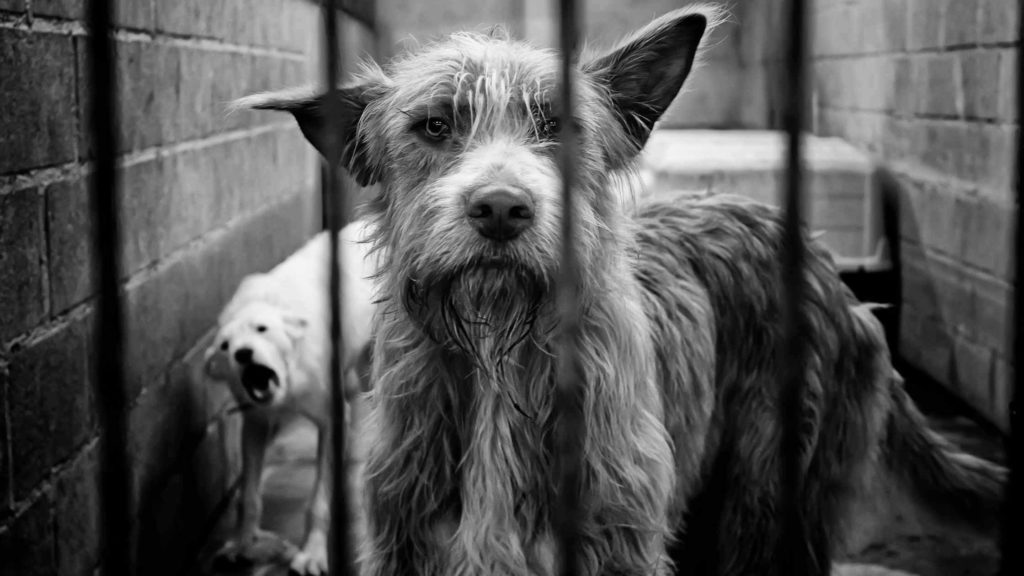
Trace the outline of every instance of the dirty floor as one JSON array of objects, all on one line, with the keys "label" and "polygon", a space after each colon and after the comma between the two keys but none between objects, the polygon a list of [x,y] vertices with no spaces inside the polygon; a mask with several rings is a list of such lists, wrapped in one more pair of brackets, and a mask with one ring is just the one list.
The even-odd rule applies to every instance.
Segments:
[{"label": "dirty floor", "polygon": [[[936,522],[921,517],[899,494],[881,493],[858,505],[848,551],[834,570],[835,576],[992,576],[998,572],[998,549],[995,540],[965,530],[940,527]],[[208,558],[204,563],[206,575],[283,575],[288,573],[287,562],[281,563],[295,548],[287,542],[301,543],[304,527],[304,509],[314,479],[316,433],[312,426],[302,421],[296,421],[285,428],[271,449],[264,490],[264,528],[283,537],[283,541],[267,540],[262,550],[264,560],[250,567],[231,570],[212,566]],[[999,438],[931,399],[919,403],[932,421],[933,427],[970,452],[997,462],[1003,462],[1002,446]],[[358,468],[365,448],[359,447],[354,451],[352,467]],[[216,534],[208,547],[207,554],[216,546]]]}]

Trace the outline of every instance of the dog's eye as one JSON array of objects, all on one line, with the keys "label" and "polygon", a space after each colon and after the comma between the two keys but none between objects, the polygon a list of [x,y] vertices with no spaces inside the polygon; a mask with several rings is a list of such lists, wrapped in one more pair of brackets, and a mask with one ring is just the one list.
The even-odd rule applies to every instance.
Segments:
[{"label": "dog's eye", "polygon": [[227,341],[223,341],[220,346],[220,350],[225,351],[227,351],[229,347],[229,345]]},{"label": "dog's eye", "polygon": [[541,138],[552,138],[560,132],[561,126],[560,120],[556,118],[551,118],[543,121],[540,130]]},{"label": "dog's eye", "polygon": [[264,325],[258,325],[256,326],[256,330],[258,333],[262,333],[266,331],[267,329],[268,328]]},{"label": "dog's eye", "polygon": [[449,137],[451,133],[451,129],[447,122],[438,118],[429,118],[422,123],[420,129],[424,136],[430,140],[439,141],[443,140]]}]

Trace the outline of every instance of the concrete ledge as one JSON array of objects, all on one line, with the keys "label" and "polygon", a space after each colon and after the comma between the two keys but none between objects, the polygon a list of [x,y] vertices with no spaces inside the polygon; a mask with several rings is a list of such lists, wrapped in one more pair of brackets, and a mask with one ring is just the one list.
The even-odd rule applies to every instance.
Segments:
[{"label": "concrete ledge", "polygon": [[[643,153],[641,173],[650,195],[667,199],[684,190],[705,190],[713,194],[736,194],[779,206],[784,183],[786,142],[784,133],[771,131],[655,130]],[[809,226],[824,233],[821,241],[831,249],[841,271],[864,270],[888,270],[891,266],[883,233],[880,192],[875,180],[875,165],[869,156],[840,139],[807,135],[805,139],[806,191],[808,197],[806,219]]]}]

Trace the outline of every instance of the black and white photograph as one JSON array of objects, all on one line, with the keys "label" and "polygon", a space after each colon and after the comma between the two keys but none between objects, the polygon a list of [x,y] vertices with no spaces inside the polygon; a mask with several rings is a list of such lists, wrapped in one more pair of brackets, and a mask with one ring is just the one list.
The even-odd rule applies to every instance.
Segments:
[{"label": "black and white photograph", "polygon": [[1024,386],[1015,361],[1024,356],[1024,300],[1015,288],[1022,265],[1022,1],[1015,0],[0,0],[0,575],[18,576],[1022,576],[1024,570]]}]

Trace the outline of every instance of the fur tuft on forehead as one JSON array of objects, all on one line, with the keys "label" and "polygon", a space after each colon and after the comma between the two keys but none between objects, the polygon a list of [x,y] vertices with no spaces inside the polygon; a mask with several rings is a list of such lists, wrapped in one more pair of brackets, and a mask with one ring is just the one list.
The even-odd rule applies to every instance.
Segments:
[{"label": "fur tuft on forehead", "polygon": [[456,33],[394,59],[385,70],[393,86],[381,105],[396,108],[409,117],[420,119],[437,116],[451,120],[455,129],[463,129],[470,139],[486,123],[494,123],[508,129],[530,127],[532,116],[538,113],[545,114],[557,93],[558,60],[556,54],[510,39],[506,32],[488,34],[469,32]]}]

